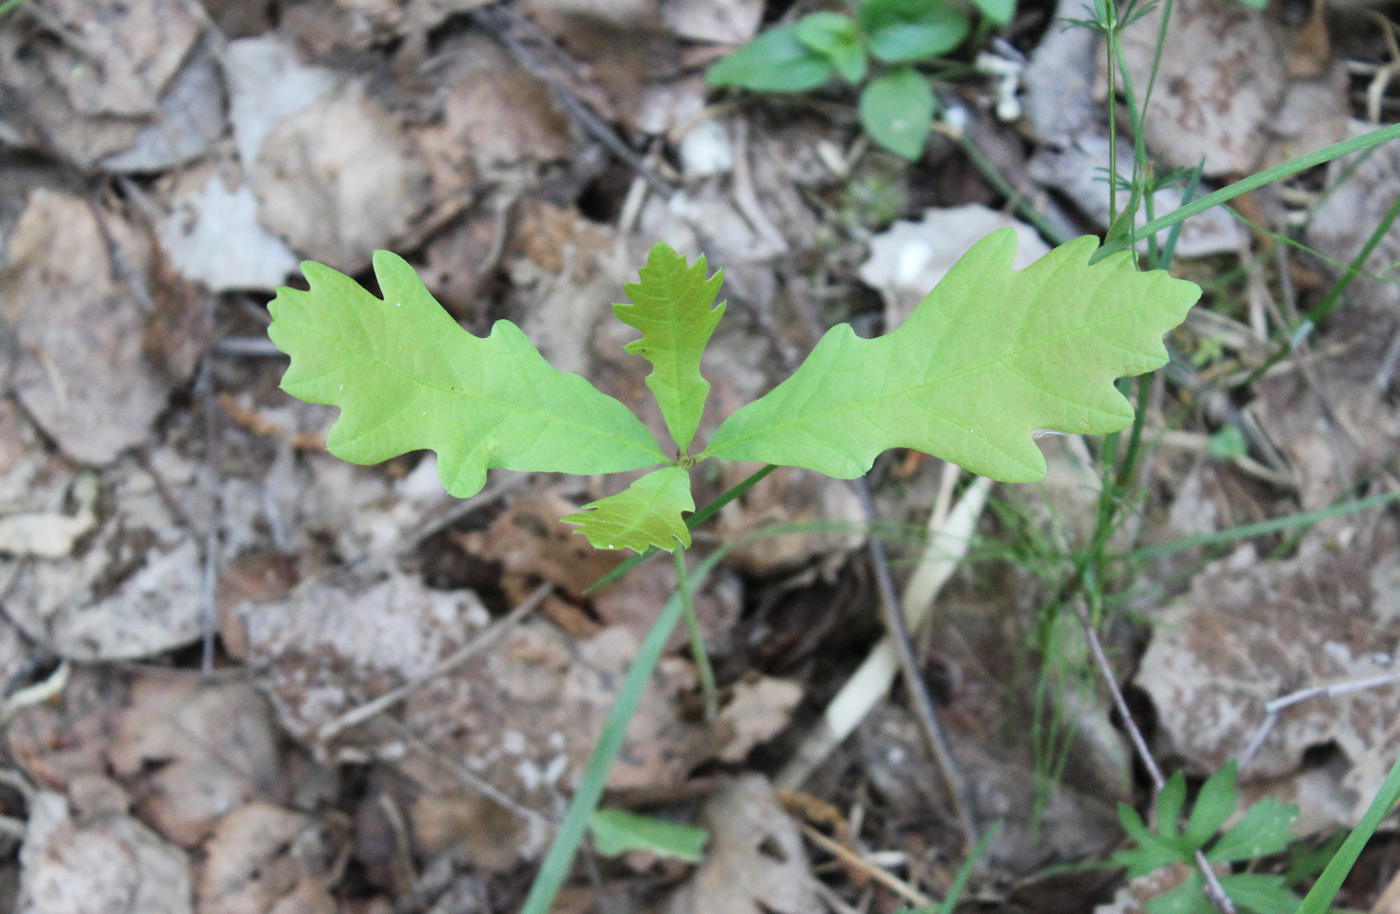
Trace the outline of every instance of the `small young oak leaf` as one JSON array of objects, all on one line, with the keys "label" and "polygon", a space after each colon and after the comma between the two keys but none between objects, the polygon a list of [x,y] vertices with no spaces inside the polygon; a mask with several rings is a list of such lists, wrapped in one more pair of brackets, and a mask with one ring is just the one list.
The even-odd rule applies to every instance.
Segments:
[{"label": "small young oak leaf", "polygon": [[650,250],[646,265],[639,270],[640,281],[623,286],[632,304],[613,304],[614,314],[624,323],[641,331],[643,337],[624,346],[625,351],[645,357],[654,367],[645,381],[655,396],[679,452],[687,452],[699,425],[710,386],[700,374],[700,358],[726,307],[725,301],[714,307],[713,303],[723,282],[722,270],[706,279],[707,262],[703,255],[691,266],[685,258],[661,241]]},{"label": "small young oak leaf", "polygon": [[514,324],[499,320],[485,339],[465,331],[432,297],[412,268],[395,254],[379,250],[372,261],[384,299],[377,298],[342,273],[311,261],[301,265],[311,288],[305,292],[283,287],[268,307],[274,319],[268,335],[292,359],[281,385],[288,393],[307,402],[335,405],[342,410],[327,439],[330,452],[351,463],[372,464],[421,448],[438,452],[441,483],[453,496],[466,497],[481,491],[489,468],[592,474],[638,469],[666,462],[653,436],[625,405],[595,389],[585,378],[555,370]]},{"label": "small young oak leaf", "polygon": [[684,467],[672,466],[656,470],[640,478],[621,493],[585,505],[580,512],[563,517],[561,521],[578,525],[593,547],[603,549],[628,548],[640,553],[653,546],[663,551],[674,551],[678,539],[682,547],[690,547],[691,537],[682,515],[695,510],[688,471]]},{"label": "small young oak leaf", "polygon": [[1158,271],[1138,272],[1128,251],[1088,264],[1098,241],[1086,236],[1061,245],[1024,270],[1013,269],[1016,235],[1005,228],[986,237],[965,254],[901,327],[882,337],[864,341],[846,323],[830,329],[795,373],[765,396],[735,412],[719,428],[702,456],[799,466],[839,478],[853,478],[867,472],[880,451],[905,446],[950,460],[973,472],[1014,483],[1041,479],[1047,467],[1032,435],[1040,429],[1099,435],[1128,427],[1134,410],[1114,385],[1115,378],[1152,371],[1168,361],[1162,334],[1181,322],[1201,293],[1198,286]]}]

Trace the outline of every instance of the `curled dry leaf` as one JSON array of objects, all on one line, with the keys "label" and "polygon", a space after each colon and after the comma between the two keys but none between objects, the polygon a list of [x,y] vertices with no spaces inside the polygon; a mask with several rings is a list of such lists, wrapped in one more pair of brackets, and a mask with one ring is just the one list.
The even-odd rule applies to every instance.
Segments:
[{"label": "curled dry leaf", "polygon": [[689,880],[668,899],[663,910],[669,914],[802,914],[820,909],[800,831],[779,803],[769,783],[760,775],[750,775],[725,784],[707,800],[699,819],[711,831],[711,838],[706,858]]},{"label": "curled dry leaf", "polygon": [[150,246],[116,215],[103,212],[78,197],[36,189],[10,240],[8,264],[0,275],[3,315],[18,335],[21,352],[13,377],[16,393],[30,415],[77,461],[95,464],[110,464],[124,450],[144,440],[166,403],[168,384],[149,365],[142,345],[145,329],[142,294],[150,280]]},{"label": "curled dry leaf", "polygon": [[[1240,753],[1265,720],[1264,704],[1300,689],[1374,676],[1388,669],[1375,658],[1386,658],[1400,639],[1400,544],[1388,521],[1372,532],[1358,530],[1354,522],[1331,536],[1311,535],[1294,559],[1261,562],[1252,547],[1244,547],[1197,575],[1186,598],[1158,613],[1152,640],[1134,681],[1153,699],[1161,729],[1171,749],[1204,770],[1215,770]],[[1400,747],[1400,731],[1390,710],[1398,686],[1390,685],[1332,697],[1319,697],[1284,708],[1244,775],[1253,778],[1278,778],[1299,773],[1307,750],[1333,744],[1349,763],[1341,785],[1353,793],[1351,816],[1337,820],[1335,806],[1323,794],[1299,791],[1300,820],[1321,828],[1353,825],[1377,791]]]},{"label": "curled dry leaf", "polygon": [[75,817],[62,794],[44,792],[35,795],[21,853],[21,896],[16,910],[21,914],[108,914],[119,911],[139,911],[145,914],[191,914],[191,881],[186,856],[135,819],[120,813],[106,812],[89,817]]},{"label": "curled dry leaf", "polygon": [[282,759],[272,718],[264,699],[247,683],[206,684],[191,675],[153,673],[137,677],[132,683],[130,703],[117,718],[115,737],[107,752],[115,772],[139,785],[138,809],[166,838],[191,848],[207,837],[224,815],[254,799],[276,801],[286,794]]},{"label": "curled dry leaf", "polygon": [[398,117],[369,95],[363,83],[351,80],[317,98],[317,103],[280,122],[266,137],[251,168],[251,185],[260,202],[260,220],[303,255],[350,273],[364,269],[374,250],[388,248],[405,236],[426,206],[427,174],[420,150],[409,140]]},{"label": "curled dry leaf", "polygon": [[304,814],[264,803],[252,803],[224,816],[206,847],[206,859],[198,877],[197,894],[200,914],[333,914],[337,909],[323,879],[330,854],[319,822]]}]

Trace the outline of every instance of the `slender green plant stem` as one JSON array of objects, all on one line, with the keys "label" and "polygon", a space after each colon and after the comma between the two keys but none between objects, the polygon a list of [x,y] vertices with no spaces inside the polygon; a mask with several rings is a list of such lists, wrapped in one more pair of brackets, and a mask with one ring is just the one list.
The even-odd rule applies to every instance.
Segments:
[{"label": "slender green plant stem", "polygon": [[0,17],[2,17],[21,5],[26,0],[4,0],[4,2],[0,3]]},{"label": "slender green plant stem", "polygon": [[1179,208],[1168,214],[1152,221],[1126,236],[1103,246],[1090,259],[1091,263],[1129,247],[1148,236],[1250,191],[1346,155],[1367,149],[1400,137],[1400,124],[1374,130],[1363,135],[1325,147],[1240,180]]},{"label": "slender green plant stem", "polygon": [[683,593],[700,582],[724,553],[717,549],[689,575],[683,575],[676,591],[666,603],[644,639],[627,672],[599,739],[592,752],[556,837],[543,861],[520,914],[547,914],[571,867],[574,856],[586,832],[589,821],[604,793],[610,772],[624,744],[627,730],[672,632],[683,613]]},{"label": "slender green plant stem", "polygon": [[1005,197],[1015,203],[1018,214],[1034,227],[1041,235],[1058,245],[1070,240],[1064,233],[1057,230],[1038,212],[1029,204],[1024,195],[1015,188],[995,167],[965,133],[961,133],[956,136],[956,141],[977,171]]},{"label": "slender green plant stem", "polygon": [[1396,761],[1362,819],[1348,836],[1303,901],[1295,914],[1327,914],[1343,882],[1355,864],[1365,846],[1383,820],[1400,798],[1400,760]]},{"label": "slender green plant stem", "polygon": [[698,672],[704,701],[704,718],[708,723],[718,716],[718,694],[715,676],[704,642],[703,637],[686,579],[686,566],[683,547],[678,542],[674,553],[677,576],[677,590],[682,601],[683,617],[689,635],[692,651]]},{"label": "slender green plant stem", "polygon": [[[1352,260],[1343,274],[1332,286],[1322,302],[1310,311],[1304,319],[1304,323],[1316,324],[1339,305],[1343,293],[1362,271],[1363,265],[1400,215],[1400,194],[1397,194],[1389,209],[1373,231],[1365,244]],[[1248,385],[1294,351],[1300,337],[1295,333],[1286,340],[1272,356],[1248,375],[1242,385]]]},{"label": "slender green plant stem", "polygon": [[1205,546],[1219,545],[1243,539],[1270,534],[1302,526],[1311,525],[1335,517],[1354,513],[1400,501],[1400,490],[1357,500],[1317,510],[1235,527],[1212,533],[1189,537],[1163,544],[1136,549],[1118,556],[1121,560],[1132,562],[1155,558]]},{"label": "slender green plant stem", "polygon": [[[729,503],[740,496],[777,469],[777,465],[769,464],[756,471],[684,520],[688,529],[693,529],[707,520]],[[656,547],[649,547],[647,551],[633,556],[589,586],[584,594],[591,593],[624,576],[633,569],[659,552]]]}]

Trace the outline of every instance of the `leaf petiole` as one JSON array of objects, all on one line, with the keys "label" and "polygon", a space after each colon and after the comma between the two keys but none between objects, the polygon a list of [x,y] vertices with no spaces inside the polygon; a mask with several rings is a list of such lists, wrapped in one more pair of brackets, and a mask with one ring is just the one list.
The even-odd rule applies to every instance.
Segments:
[{"label": "leaf petiole", "polygon": [[683,618],[687,628],[693,654],[700,680],[704,702],[704,719],[708,724],[718,716],[718,695],[715,676],[709,659],[688,585],[684,549],[679,543],[674,551],[677,576],[677,588],[682,604]]}]

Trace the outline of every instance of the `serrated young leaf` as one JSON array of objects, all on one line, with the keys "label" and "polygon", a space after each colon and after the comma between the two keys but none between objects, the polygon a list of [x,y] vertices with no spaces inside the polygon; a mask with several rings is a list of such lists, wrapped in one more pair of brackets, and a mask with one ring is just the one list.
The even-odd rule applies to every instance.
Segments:
[{"label": "serrated young leaf", "polygon": [[1151,832],[1146,826],[1136,811],[1126,804],[1120,802],[1117,807],[1118,818],[1125,831],[1138,847],[1116,851],[1112,857],[1113,863],[1127,868],[1130,879],[1145,875],[1163,866],[1190,861],[1191,855]]},{"label": "serrated young leaf", "polygon": [[1143,904],[1143,910],[1148,914],[1216,914],[1215,908],[1206,897],[1202,889],[1203,880],[1199,872],[1192,871],[1182,883],[1172,890],[1149,900]]},{"label": "serrated young leaf", "polygon": [[691,544],[690,533],[684,522],[683,514],[695,511],[688,472],[685,468],[674,466],[660,469],[640,478],[621,493],[585,505],[580,512],[562,517],[562,521],[581,526],[577,532],[584,534],[595,548],[605,549],[628,548],[641,553],[652,546],[665,551],[674,551],[678,539],[684,548]]},{"label": "serrated young leaf", "polygon": [[693,265],[662,241],[651,249],[646,265],[639,272],[640,281],[623,286],[633,304],[613,304],[614,314],[624,323],[642,331],[643,337],[624,346],[627,352],[643,356],[654,366],[646,381],[657,400],[679,453],[686,453],[699,426],[710,384],[700,375],[700,358],[726,307],[726,303],[713,304],[724,279],[722,270],[706,278],[707,260],[702,254]]},{"label": "serrated young leaf", "polygon": [[880,451],[905,446],[950,460],[976,473],[1011,482],[1033,481],[1045,475],[1045,462],[1031,435],[1038,429],[1101,435],[1130,425],[1134,410],[1114,385],[1115,378],[1152,371],[1168,361],[1161,335],[1181,322],[1200,294],[1200,287],[1158,271],[1139,273],[1127,251],[1087,264],[1098,243],[1088,236],[1063,244],[1020,272],[1012,268],[1017,236],[1005,228],[984,238],[965,254],[901,327],[883,337],[864,341],[846,323],[829,330],[799,369],[770,393],[734,413],[720,426],[703,456],[799,466],[839,478],[853,478],[867,472]]},{"label": "serrated young leaf", "polygon": [[1257,914],[1295,914],[1302,902],[1301,898],[1285,887],[1284,876],[1258,873],[1242,873],[1221,876],[1219,881],[1228,896],[1240,909]]},{"label": "serrated young leaf", "polygon": [[412,268],[398,256],[380,250],[372,261],[384,299],[376,298],[348,276],[314,262],[302,264],[310,291],[281,288],[268,308],[274,319],[268,335],[292,359],[280,386],[290,394],[307,402],[334,405],[342,410],[327,439],[330,452],[351,463],[372,464],[421,448],[437,451],[441,482],[453,496],[468,497],[483,488],[488,468],[592,474],[644,468],[666,461],[653,436],[627,407],[597,390],[585,378],[555,370],[515,325],[499,320],[485,339],[468,333],[434,300]]},{"label": "serrated young leaf", "polygon": [[590,819],[590,825],[596,850],[607,857],[634,851],[650,853],[659,857],[697,863],[703,860],[705,845],[709,838],[709,832],[703,828],[641,815],[618,809],[601,809],[594,812]]},{"label": "serrated young leaf", "polygon": [[1186,799],[1187,787],[1184,772],[1177,771],[1170,776],[1162,789],[1158,792],[1155,803],[1155,809],[1158,831],[1165,838],[1175,840],[1179,834],[1179,819]]},{"label": "serrated young leaf", "polygon": [[1203,848],[1210,840],[1234,811],[1238,796],[1235,784],[1237,765],[1233,758],[1205,782],[1198,794],[1183,835],[1186,845],[1195,850]]},{"label": "serrated young leaf", "polygon": [[1246,860],[1281,852],[1293,838],[1290,828],[1298,813],[1297,805],[1284,805],[1274,798],[1265,798],[1251,806],[1240,820],[1224,834],[1205,855],[1211,863],[1226,863]]}]

